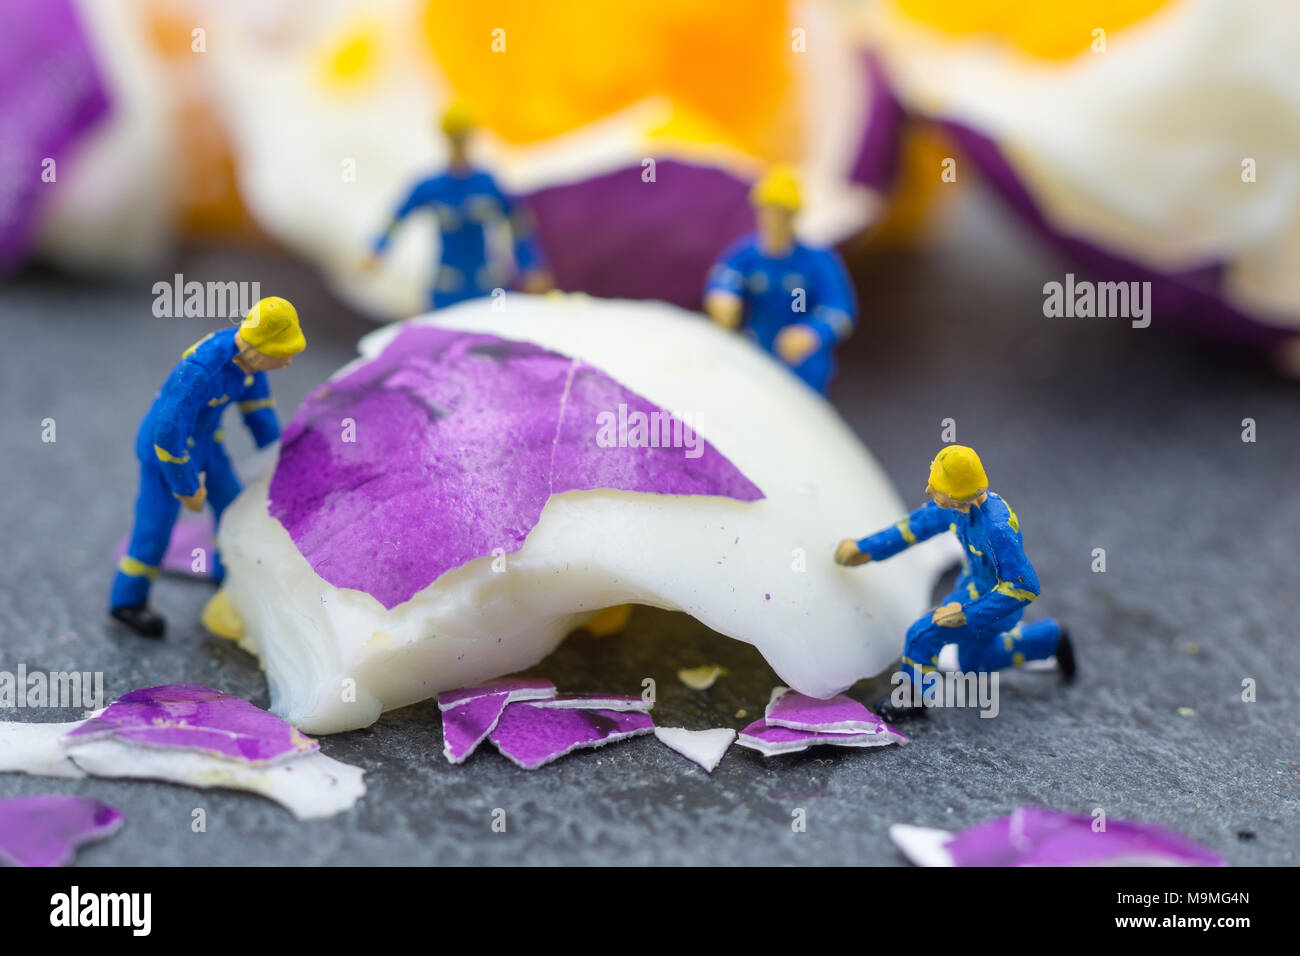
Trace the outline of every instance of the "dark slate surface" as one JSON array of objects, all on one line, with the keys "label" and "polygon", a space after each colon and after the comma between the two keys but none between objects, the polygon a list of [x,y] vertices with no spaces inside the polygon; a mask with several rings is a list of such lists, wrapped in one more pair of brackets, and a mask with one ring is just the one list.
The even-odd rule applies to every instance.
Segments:
[{"label": "dark slate surface", "polygon": [[[1300,388],[1238,357],[1183,339],[1156,315],[1151,329],[1133,330],[1120,320],[1043,318],[1041,286],[1067,270],[1016,235],[1000,214],[978,201],[965,205],[952,232],[928,252],[878,255],[857,264],[864,328],[847,349],[834,399],[910,500],[916,502],[945,417],[957,420],[957,439],[980,449],[997,489],[1015,506],[1046,592],[1037,609],[1068,621],[1080,650],[1081,682],[1063,690],[1051,676],[1018,672],[1003,680],[1000,717],[981,720],[974,710],[942,711],[911,728],[912,745],[873,751],[822,751],[767,760],[735,747],[712,777],[649,738],[577,755],[530,774],[488,750],[458,768],[443,763],[437,709],[429,702],[387,715],[371,729],[324,739],[325,753],[366,768],[369,792],[355,810],[325,822],[299,823],[276,805],[252,795],[145,783],[0,776],[0,797],[49,791],[94,794],[124,809],[128,828],[78,857],[84,864],[901,863],[886,834],[892,822],[959,828],[1029,803],[1167,823],[1241,864],[1300,863],[1300,736],[1297,732],[1297,446]],[[0,288],[0,448],[5,559],[0,570],[0,670],[104,670],[110,697],[139,686],[193,680],[268,704],[256,661],[196,625],[209,587],[168,578],[155,591],[173,626],[165,644],[147,643],[109,627],[104,611],[112,546],[126,528],[135,479],[131,444],[136,423],[177,352],[207,331],[201,321],[152,317],[152,277],[100,285],[33,271]],[[567,690],[638,693],[643,676],[657,679],[661,725],[740,727],[759,713],[776,678],[752,648],[716,635],[684,616],[642,608],[621,637],[571,640],[538,670]],[[306,316],[311,349],[275,381],[282,408],[293,409],[306,390],[352,355],[354,339],[370,326],[328,297],[307,270],[275,257],[189,252],[174,265],[189,278],[261,280],[264,293],[289,296]],[[676,669],[710,662],[729,668],[710,692],[692,692],[676,681]],[[4,719],[71,719],[75,713],[25,710]],[[56,418],[58,442],[41,443],[41,419]],[[1241,442],[1242,418],[1258,421],[1258,442]],[[490,832],[492,809],[507,810],[507,833]],[[1089,570],[1095,547],[1107,549],[1108,572]],[[1242,679],[1258,681],[1258,701],[1241,702]],[[207,833],[190,832],[195,807],[207,810]],[[865,702],[886,688],[877,681],[853,690]],[[791,832],[794,809],[807,810],[807,832]],[[242,434],[232,440],[236,458],[249,446]]]}]

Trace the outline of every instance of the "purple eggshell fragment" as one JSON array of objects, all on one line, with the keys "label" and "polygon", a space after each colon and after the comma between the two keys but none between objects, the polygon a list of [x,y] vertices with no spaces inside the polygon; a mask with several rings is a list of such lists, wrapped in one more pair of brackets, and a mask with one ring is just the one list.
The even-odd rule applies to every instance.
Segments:
[{"label": "purple eggshell fragment", "polygon": [[[65,174],[65,164],[77,146],[109,111],[110,103],[74,2],[67,0],[44,0],[40,3],[0,0],[0,22],[5,26],[0,41],[0,143],[3,147],[5,177],[0,183],[0,273],[21,264],[31,251],[38,234],[42,209],[63,179],[46,179],[45,172],[55,171],[59,177]],[[58,164],[47,169],[49,159]]]},{"label": "purple eggshell fragment", "polygon": [[497,725],[509,701],[509,693],[501,693],[474,697],[443,711],[444,755],[448,761],[454,764],[463,762]]},{"label": "purple eggshell fragment", "polygon": [[65,745],[74,746],[81,740],[107,736],[155,747],[200,751],[210,755],[249,764],[265,764],[319,749],[318,742],[301,734],[294,726],[238,697],[195,684],[176,684],[135,690],[117,699],[100,715],[84,722],[64,736]]},{"label": "purple eggshell fragment", "polygon": [[788,690],[778,696],[774,695],[765,712],[766,723],[770,726],[824,733],[876,733],[889,726],[861,704],[841,694],[825,700],[809,697],[792,690]]},{"label": "purple eggshell fragment", "polygon": [[[518,552],[552,493],[604,489],[660,494],[724,496],[749,503],[764,494],[707,441],[698,457],[688,458],[682,448],[600,443],[602,415],[617,415],[621,404],[632,412],[668,414],[591,365],[529,343],[424,325],[407,325],[379,355],[309,395],[284,433],[280,458],[269,489],[269,513],[281,522],[316,573],[333,586],[367,592],[389,610],[410,599],[446,572],[495,551]],[[345,418],[355,422],[354,441],[341,441],[338,423]]]},{"label": "purple eggshell fragment", "polygon": [[[212,578],[212,559],[217,550],[212,520],[209,516],[193,517],[182,515],[174,525],[168,545],[160,566],[163,571],[207,580]],[[126,554],[130,536],[124,536],[113,553],[115,562]],[[194,570],[195,556],[193,552],[200,548],[203,553],[202,572]]]},{"label": "purple eggshell fragment", "polygon": [[437,700],[440,710],[444,711],[481,697],[506,693],[509,702],[549,699],[556,696],[556,686],[546,679],[519,677],[507,677],[471,687],[451,690],[438,694]]},{"label": "purple eggshell fragment", "polygon": [[640,163],[603,174],[541,189],[526,197],[537,222],[539,239],[559,289],[580,290],[597,297],[662,300],[690,309],[699,309],[708,272],[722,250],[755,227],[749,197],[750,183],[716,167],[659,158],[653,190],[646,188]]},{"label": "purple eggshell fragment", "polygon": [[736,743],[758,751],[765,756],[771,756],[804,751],[815,745],[832,745],[848,747],[871,747],[908,742],[908,738],[886,725],[881,730],[870,733],[820,733],[770,725],[765,719],[759,719],[743,729],[737,739]]},{"label": "purple eggshell fragment", "polygon": [[524,769],[535,769],[577,749],[592,748],[634,736],[652,733],[654,729],[653,721],[647,714],[597,710],[549,708],[536,703],[516,703],[508,706],[489,738],[503,755]]},{"label": "purple eggshell fragment", "polygon": [[638,712],[647,713],[653,708],[653,703],[639,696],[623,695],[560,695],[555,698],[538,702],[536,706],[548,708],[566,709],[609,710],[623,712]]},{"label": "purple eggshell fragment", "polygon": [[1221,856],[1174,831],[1153,823],[1106,820],[1105,830],[1094,830],[1094,818],[1041,807],[1019,807],[1008,816],[995,819],[954,834],[944,847],[956,866],[1069,866],[1136,865],[1223,866],[1227,863]]},{"label": "purple eggshell fragment", "polygon": [[27,867],[45,867],[62,866],[71,861],[80,846],[107,838],[121,828],[125,820],[120,810],[104,802],[88,797],[52,794],[43,794],[0,800],[0,859],[9,865]]}]

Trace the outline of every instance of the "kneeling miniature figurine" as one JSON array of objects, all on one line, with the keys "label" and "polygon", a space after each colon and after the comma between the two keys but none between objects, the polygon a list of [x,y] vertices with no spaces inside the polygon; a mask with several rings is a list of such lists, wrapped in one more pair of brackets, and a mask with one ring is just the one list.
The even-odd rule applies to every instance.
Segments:
[{"label": "kneeling miniature figurine", "polygon": [[[147,606],[149,590],[167,548],[181,503],[190,511],[201,511],[206,501],[212,505],[216,521],[242,489],[224,449],[221,420],[229,402],[235,400],[259,449],[279,439],[280,429],[265,372],[287,366],[306,346],[295,308],[286,300],[275,296],[258,301],[238,328],[216,331],[189,348],[167,378],[138,430],[136,448],[142,474],[133,527],[126,555],[121,558],[110,596],[110,614],[142,637],[158,638],[164,634],[165,620]],[[219,555],[212,555],[213,578],[219,585],[225,575]]]},{"label": "kneeling miniature figurine", "polygon": [[[1025,555],[1017,516],[1000,496],[988,490],[988,481],[977,452],[967,446],[951,445],[942,449],[932,462],[926,492],[933,500],[895,525],[859,540],[846,539],[838,545],[834,559],[841,565],[852,566],[885,559],[948,529],[962,542],[966,558],[952,594],[936,609],[909,627],[901,660],[902,672],[912,683],[914,702],[937,677],[940,651],[946,644],[956,644],[961,672],[989,672],[1055,656],[1064,680],[1073,679],[1077,667],[1069,634],[1057,621],[1049,618],[1019,625],[1024,609],[1039,596],[1039,583],[1034,569]],[[921,713],[921,705],[899,708],[887,698],[877,705],[881,715],[891,720]]]}]

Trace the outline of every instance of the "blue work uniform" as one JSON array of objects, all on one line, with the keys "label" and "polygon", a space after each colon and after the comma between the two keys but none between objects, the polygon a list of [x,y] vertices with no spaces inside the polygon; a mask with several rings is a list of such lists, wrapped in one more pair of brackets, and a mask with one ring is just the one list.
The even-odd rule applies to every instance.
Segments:
[{"label": "blue work uniform", "polygon": [[973,505],[966,514],[929,503],[892,527],[857,541],[859,550],[881,561],[944,531],[953,531],[963,546],[964,562],[953,591],[942,603],[960,602],[966,619],[964,626],[948,627],[932,623],[929,613],[914,623],[908,630],[902,660],[903,669],[921,689],[937,670],[940,651],[945,644],[957,644],[959,669],[964,672],[988,672],[1054,656],[1060,636],[1060,624],[1049,618],[1020,626],[1023,610],[1040,595],[1038,578],[1025,554],[1016,515],[999,495],[989,492],[983,505]]},{"label": "blue work uniform", "polygon": [[512,235],[515,266],[520,273],[527,273],[542,267],[542,258],[530,217],[524,207],[501,189],[489,173],[473,168],[462,171],[451,170],[419,181],[395,212],[389,229],[375,241],[374,251],[377,256],[383,252],[396,225],[417,209],[429,208],[436,216],[440,233],[440,258],[430,299],[430,308],[443,308],[468,299],[489,296],[495,288],[504,288],[511,277],[508,264],[494,262],[489,254],[489,231],[507,224]]},{"label": "blue work uniform", "polygon": [[[221,418],[231,403],[236,403],[259,449],[279,439],[280,428],[265,372],[246,373],[235,364],[235,328],[214,332],[187,350],[167,378],[137,432],[136,451],[140,464],[140,489],[130,541],[112,586],[110,608],[144,604],[165,552],[181,505],[176,495],[191,496],[198,492],[202,472],[209,502],[217,519],[242,489],[222,444]],[[213,578],[219,583],[225,574],[218,555],[211,555]]]},{"label": "blue work uniform", "polygon": [[825,395],[835,369],[833,347],[852,333],[856,317],[856,297],[842,261],[834,250],[812,247],[796,242],[785,256],[773,257],[761,250],[757,234],[749,235],[730,246],[710,271],[704,297],[719,290],[741,297],[743,308],[741,328],[769,352],[776,355],[775,342],[781,330],[793,324],[806,324],[815,330],[822,345],[791,370],[813,388]]}]

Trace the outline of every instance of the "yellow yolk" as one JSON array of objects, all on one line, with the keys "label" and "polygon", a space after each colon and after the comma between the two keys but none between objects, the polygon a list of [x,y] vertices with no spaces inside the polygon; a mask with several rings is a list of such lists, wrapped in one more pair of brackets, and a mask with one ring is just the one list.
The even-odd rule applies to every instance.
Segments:
[{"label": "yellow yolk", "polygon": [[351,86],[366,80],[375,72],[378,65],[381,45],[378,31],[371,26],[363,25],[346,32],[338,41],[322,50],[319,61],[320,80],[327,86],[337,88]]},{"label": "yellow yolk", "polygon": [[799,140],[794,98],[794,57],[793,44],[792,32],[800,26],[789,18],[785,0],[751,0],[722,10],[699,0],[661,0],[636,5],[615,0],[507,0],[489,5],[458,0],[429,0],[423,16],[424,33],[433,55],[457,95],[472,104],[478,121],[509,142],[534,143],[581,127],[651,97],[666,97],[673,107],[669,121],[647,135],[689,140],[704,136],[763,159],[789,159]]},{"label": "yellow yolk", "polygon": [[1094,42],[1094,30],[1103,29],[1107,34],[1141,20],[1175,0],[894,0],[895,6],[907,16],[953,36],[964,38],[983,34],[1000,38],[1024,53],[1045,58],[1064,58],[1089,50]]}]

